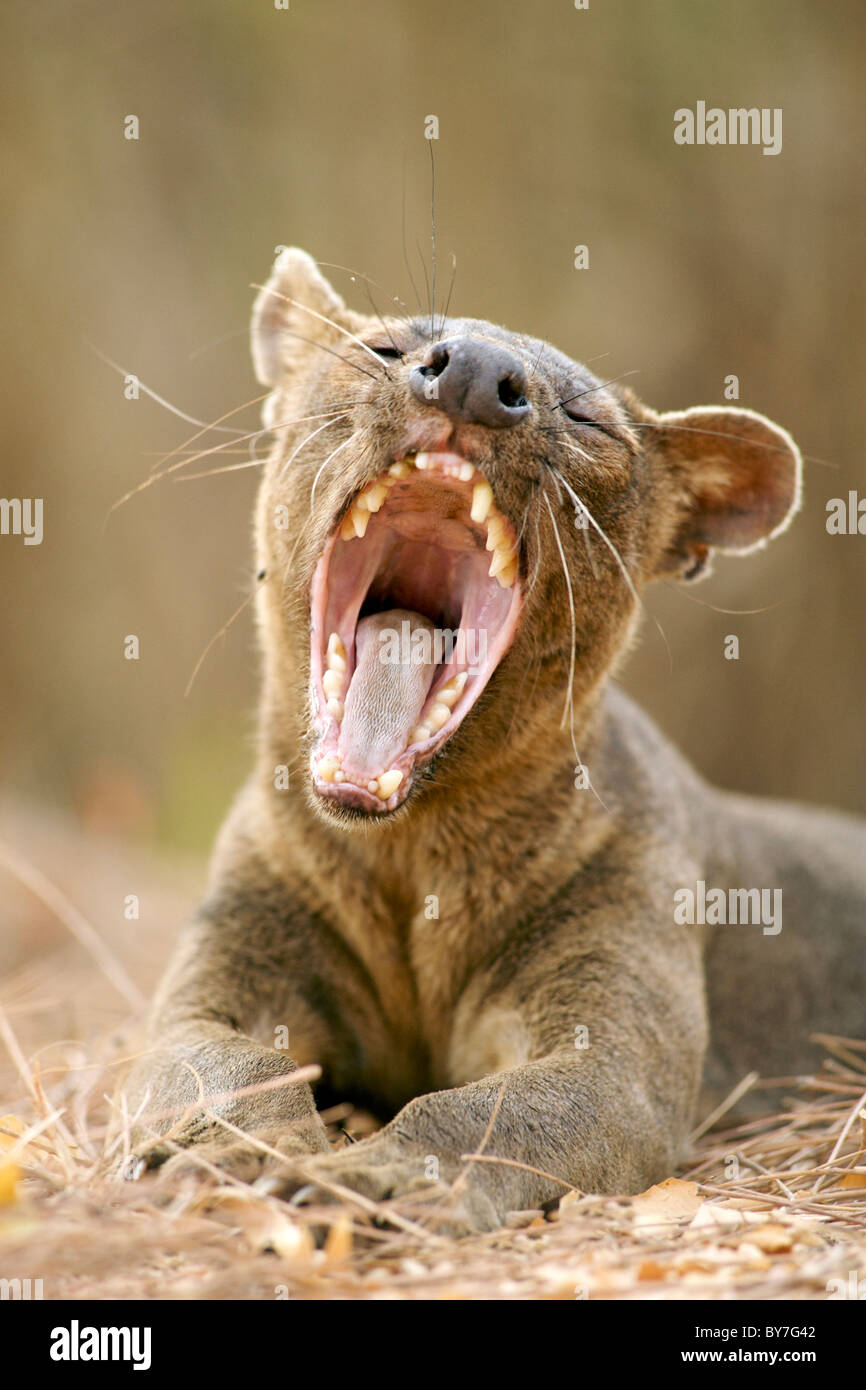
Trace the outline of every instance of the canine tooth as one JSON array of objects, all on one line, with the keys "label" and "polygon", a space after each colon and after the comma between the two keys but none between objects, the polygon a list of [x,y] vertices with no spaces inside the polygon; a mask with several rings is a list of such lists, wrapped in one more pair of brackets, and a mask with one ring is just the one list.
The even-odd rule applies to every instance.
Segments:
[{"label": "canine tooth", "polygon": [[493,555],[488,573],[490,577],[495,577],[504,570],[516,559],[513,550],[506,545],[500,545],[494,550]]},{"label": "canine tooth", "polygon": [[362,538],[365,534],[369,522],[370,516],[369,511],[359,509],[356,504],[353,508],[351,514],[354,529],[354,533],[357,538]]},{"label": "canine tooth", "polygon": [[363,496],[368,510],[372,513],[377,512],[383,504],[388,494],[388,486],[384,483],[377,483],[366,492]]},{"label": "canine tooth", "polygon": [[456,704],[465,686],[467,678],[467,672],[460,672],[454,676],[436,692],[436,700],[450,708]]},{"label": "canine tooth", "polygon": [[424,742],[431,737],[432,730],[425,724],[420,724],[411,731],[409,738],[409,743],[412,744]]},{"label": "canine tooth", "polygon": [[335,720],[339,722],[343,718],[344,707],[342,701],[334,697],[330,697],[327,701],[326,707],[328,711]]},{"label": "canine tooth", "polygon": [[505,535],[505,525],[503,519],[499,514],[494,512],[488,521],[488,532],[486,544],[486,549],[489,551],[495,550],[501,543]]},{"label": "canine tooth", "polygon": [[344,518],[341,524],[340,531],[340,537],[344,541],[355,537],[355,530],[353,518],[353,512],[350,510]]},{"label": "canine tooth", "polygon": [[449,706],[443,703],[435,703],[427,712],[425,716],[425,723],[431,726],[434,732],[438,731],[447,721],[451,712]]},{"label": "canine tooth", "polygon": [[464,462],[459,465],[458,474],[461,481],[467,482],[471,481],[475,471],[473,465],[468,462]]},{"label": "canine tooth", "polygon": [[398,479],[402,479],[408,476],[412,469],[412,464],[407,460],[402,460],[394,463],[388,469],[388,474],[393,477]]},{"label": "canine tooth", "polygon": [[337,774],[340,770],[339,765],[339,761],[336,757],[330,756],[323,757],[317,767],[317,774],[320,779],[329,783],[335,781]]},{"label": "canine tooth", "polygon": [[345,685],[343,673],[336,669],[330,667],[323,672],[322,683],[326,697],[337,697],[338,699],[343,696]]},{"label": "canine tooth", "polygon": [[403,779],[403,773],[397,769],[391,769],[379,778],[376,787],[379,797],[384,801],[388,799],[399,786]]},{"label": "canine tooth", "polygon": [[517,561],[515,557],[509,563],[501,572],[496,575],[497,581],[502,588],[511,588],[517,576]]},{"label": "canine tooth", "polygon": [[486,520],[493,502],[493,492],[487,480],[474,483],[471,508],[471,518],[473,522],[482,523]]}]

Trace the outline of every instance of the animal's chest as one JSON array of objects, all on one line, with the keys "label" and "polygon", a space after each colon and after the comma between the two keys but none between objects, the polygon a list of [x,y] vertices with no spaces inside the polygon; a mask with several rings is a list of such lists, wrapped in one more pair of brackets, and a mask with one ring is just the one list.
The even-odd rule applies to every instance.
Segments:
[{"label": "animal's chest", "polygon": [[334,1057],[334,1075],[398,1104],[426,1090],[452,1085],[451,1059],[455,1017],[467,977],[473,972],[466,907],[451,900],[445,912],[444,894],[432,891],[418,894],[412,902],[382,899],[351,915],[340,927],[356,961],[354,987],[343,997],[350,1024],[358,1045],[353,1058]]}]

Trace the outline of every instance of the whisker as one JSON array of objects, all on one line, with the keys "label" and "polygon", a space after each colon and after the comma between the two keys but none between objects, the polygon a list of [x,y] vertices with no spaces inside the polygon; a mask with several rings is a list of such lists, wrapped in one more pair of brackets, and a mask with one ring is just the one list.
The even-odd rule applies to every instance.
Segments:
[{"label": "whisker", "polygon": [[529,379],[530,381],[534,379],[536,373],[547,344],[542,342],[537,356],[531,369]]},{"label": "whisker", "polygon": [[[224,456],[231,455],[236,455],[248,457],[248,450],[229,446],[223,448],[222,452]],[[141,450],[141,457],[153,457],[160,458],[164,457],[161,450]],[[189,448],[176,451],[177,452],[190,455],[197,455],[199,451]],[[235,440],[230,443],[234,444]]]},{"label": "whisker", "polygon": [[422,303],[411,267],[407,250],[406,233],[406,156],[404,150],[403,165],[402,206],[402,251],[404,263],[416,301],[419,314],[422,308]]},{"label": "whisker", "polygon": [[540,528],[541,500],[541,492],[537,490],[536,495],[535,524],[536,546],[536,561],[532,577],[527,592],[527,599],[531,596],[538,578],[540,570],[542,555],[542,546]]},{"label": "whisker", "polygon": [[387,323],[383,318],[374,300],[371,289],[366,277],[361,277],[364,281],[365,294],[373,312],[389,341],[393,350],[399,354],[400,350]]},{"label": "whisker", "polygon": [[[220,428],[219,424],[207,424],[177,408],[146,385],[137,374],[131,373],[125,368],[111,359],[92,343],[88,339],[84,339],[86,344],[102,361],[124,377],[134,375],[140,389],[149,397],[176,416],[205,430],[213,429],[228,433],[241,434],[242,430],[235,430],[228,427]],[[229,418],[224,415],[221,419]]]},{"label": "whisker", "polygon": [[[180,468],[216,453],[220,453],[229,446],[224,444],[210,447],[189,458],[182,458],[160,473],[153,473],[135,487],[131,489],[111,505],[106,516],[103,528],[111,515],[135,495],[172,474]],[[279,422],[268,428],[275,430],[312,418],[321,418],[318,416],[307,416],[294,420]],[[269,431],[260,428],[241,437],[233,443],[257,438]]]},{"label": "whisker", "polygon": [[[572,748],[578,768],[584,766],[577,746],[574,724],[574,676],[576,660],[576,616],[572,583],[557,523],[546,491],[542,488],[543,497],[550,517],[567,587],[571,625],[571,657],[566,700],[560,727],[564,729],[568,717]],[[590,780],[589,784],[594,794],[604,808],[609,810]]]},{"label": "whisker", "polygon": [[584,396],[605,388],[632,375],[639,374],[640,369],[631,369],[610,380],[600,383],[596,386],[581,391],[568,398],[556,402],[554,406],[550,407],[551,411],[561,408],[573,401],[581,398]]},{"label": "whisker", "polygon": [[[629,421],[627,428],[631,430],[647,429],[672,430],[715,437],[747,444],[751,447],[763,448],[775,452],[787,452],[787,444],[776,444],[743,436],[727,431],[718,431],[660,421]],[[817,457],[802,454],[803,461],[838,470],[841,465]],[[552,434],[570,434],[572,430],[580,429],[580,422],[575,422],[555,428],[546,428],[544,432]]]},{"label": "whisker", "polygon": [[261,285],[253,284],[252,289],[265,290],[271,295],[308,313],[321,322],[333,328],[360,347],[373,359],[388,379],[393,380],[382,358],[359,337],[335,321],[304,304],[275,290]]},{"label": "whisker", "polygon": [[437,335],[437,339],[441,339],[447,319],[456,278],[456,273],[457,261],[456,256],[452,251],[452,272],[447,295],[440,322],[439,331]]},{"label": "whisker", "polygon": [[426,265],[420,245],[420,241],[416,238],[416,249],[422,268],[424,276],[425,292],[425,297],[430,298],[430,283]]},{"label": "whisker", "polygon": [[[344,271],[354,280],[359,279],[363,280],[367,286],[373,286],[386,296],[389,301],[406,312],[397,312],[394,316],[408,327],[412,327],[412,317],[405,302],[398,296],[391,296],[382,284],[366,274],[339,263],[319,261],[318,264],[326,268]],[[382,319],[374,305],[374,310],[387,332],[387,326]]]},{"label": "whisker", "polygon": [[325,352],[362,374],[377,382],[379,379],[376,374],[318,340],[309,338],[295,331],[283,328],[282,332],[287,335]]},{"label": "whisker", "polygon": [[[196,451],[183,462],[191,463],[212,453],[244,452],[234,450],[231,446],[245,441],[250,441],[250,451],[253,451],[259,438],[273,430],[292,424],[301,423],[314,419],[326,418],[322,412],[297,418],[293,420],[283,421],[276,425],[260,428],[229,442],[201,451]],[[166,462],[182,452],[186,452],[186,447],[202,436],[200,431],[162,457],[158,462],[151,467],[151,473],[155,472],[161,463]],[[360,400],[335,403],[328,415],[343,409],[347,405],[358,405],[367,403]],[[220,418],[224,419],[246,407],[241,405]],[[154,481],[174,471],[172,467],[159,475]],[[252,404],[267,398],[268,392],[254,402],[248,402],[244,405]]]},{"label": "whisker", "polygon": [[[284,588],[288,577],[289,572],[299,545],[305,534],[303,527],[299,529],[295,542],[289,555],[284,569],[283,582]],[[362,452],[361,457],[362,461],[371,450],[369,444]],[[347,444],[357,436],[355,431],[343,444]],[[310,516],[312,513],[312,492],[311,497]]]},{"label": "whisker", "polygon": [[232,330],[204,344],[188,355],[188,360],[193,360],[205,352],[225,342],[238,337],[247,337],[250,329],[246,325],[242,328]]},{"label": "whisker", "polygon": [[184,699],[188,697],[198,673],[210,651],[219,638],[223,636],[253,600],[256,592],[255,587],[227,621],[209,641],[202,652],[192,672],[184,692]]},{"label": "whisker", "polygon": [[176,484],[215,476],[225,473],[263,466],[268,460],[259,458],[252,460],[248,459],[244,462],[228,465],[218,468],[177,476],[172,481]]},{"label": "whisker", "polygon": [[701,599],[681,585],[664,580],[663,584],[665,588],[677,593],[695,603],[710,609],[715,612],[728,615],[741,616],[759,615],[783,606],[782,600],[775,603],[751,610],[738,610],[722,607]]},{"label": "whisker", "polygon": [[279,478],[283,478],[291,464],[305,446],[320,433],[342,420],[348,418],[345,413],[336,416],[314,430],[297,446],[282,467],[280,471]]},{"label": "whisker", "polygon": [[[625,563],[617,548],[596,520],[588,507],[561,474],[555,473],[567,491],[575,507],[579,509],[601,537],[613,555],[635,602],[646,611],[649,612],[635,586]],[[671,649],[661,624],[654,614],[650,613],[653,623],[657,628],[667,651],[670,667],[673,671],[673,661]]]},{"label": "whisker", "polygon": [[427,143],[429,148],[431,172],[431,272],[432,285],[430,317],[430,332],[433,337],[435,330],[435,310],[437,275],[437,254],[435,208],[435,165],[433,145],[433,140],[429,139]]},{"label": "whisker", "polygon": [[[574,710],[573,701],[574,675],[576,660],[576,615],[572,582],[554,513],[546,492],[542,490],[544,501],[550,517],[566,583],[569,604],[571,637],[570,642],[570,659],[566,701],[560,727],[565,727],[566,719],[570,716],[571,735],[574,744]],[[573,751],[577,752],[575,743]]]},{"label": "whisker", "polygon": [[[542,342],[539,353],[531,370],[530,375],[530,380],[534,377],[540,361],[545,349],[549,346],[547,343]],[[610,350],[608,351],[583,360],[583,365],[587,366],[593,363],[611,355]]]},{"label": "whisker", "polygon": [[355,437],[355,431],[340,444],[331,453],[324,461],[317,471],[312,486],[310,496],[310,510],[312,513],[316,489],[320,478],[325,468],[339,452],[349,444]]},{"label": "whisker", "polygon": [[[268,392],[241,404],[226,412],[210,425],[206,425],[174,449],[163,455],[161,459],[151,466],[151,471],[155,471],[164,463],[177,455],[209,431],[218,429],[224,420],[229,418],[252,405],[259,404],[267,398]],[[230,430],[233,435],[243,435],[243,431]]]}]

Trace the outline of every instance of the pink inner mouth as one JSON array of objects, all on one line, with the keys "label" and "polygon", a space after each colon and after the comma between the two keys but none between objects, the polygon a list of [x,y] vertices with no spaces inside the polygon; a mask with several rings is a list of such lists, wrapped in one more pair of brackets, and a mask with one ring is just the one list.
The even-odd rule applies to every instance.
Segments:
[{"label": "pink inner mouth", "polygon": [[319,796],[373,814],[394,810],[407,796],[416,766],[428,761],[450,738],[484,689],[513,638],[522,601],[517,573],[517,549],[512,525],[498,510],[484,476],[454,454],[436,453],[400,462],[358,495],[330,537],[314,573],[311,596],[311,674],[316,741],[311,760],[312,782]]}]

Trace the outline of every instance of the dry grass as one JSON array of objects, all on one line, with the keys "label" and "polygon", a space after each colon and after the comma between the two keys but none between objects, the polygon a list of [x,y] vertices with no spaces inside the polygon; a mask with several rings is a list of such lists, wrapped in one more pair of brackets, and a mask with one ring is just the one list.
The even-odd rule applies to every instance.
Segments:
[{"label": "dry grass", "polygon": [[[148,991],[168,947],[178,917],[165,909],[188,901],[189,877],[153,889],[153,868],[128,857],[119,867],[116,848],[71,845],[65,828],[45,834],[43,862],[59,868],[48,885],[7,843],[0,894],[23,948],[0,984],[0,1035],[4,1053],[0,1084],[0,1277],[42,1279],[45,1299],[271,1299],[281,1297],[328,1299],[639,1299],[825,1299],[833,1289],[866,1277],[866,1042],[824,1037],[826,1058],[819,1076],[790,1079],[788,1109],[773,1118],[697,1134],[691,1161],[665,1183],[636,1198],[570,1194],[549,1217],[525,1212],[509,1229],[456,1242],[425,1226],[425,1209],[406,1201],[376,1205],[358,1197],[324,1208],[296,1209],[205,1172],[201,1182],[123,1184],[104,1171],[123,1156],[124,1115],[112,1115],[115,1076],[130,1049],[130,989]],[[159,924],[124,936],[116,924],[125,892],[139,891],[146,872],[151,875],[150,903],[160,902]],[[61,879],[69,895],[79,889],[88,910],[82,915],[56,885]],[[325,1246],[317,1250],[310,1228],[327,1226]],[[76,936],[71,953],[63,934]]]}]

